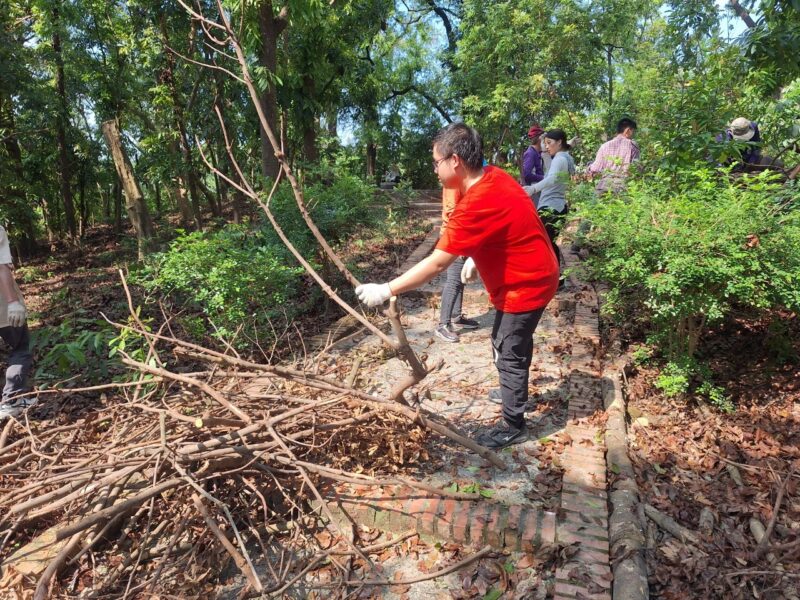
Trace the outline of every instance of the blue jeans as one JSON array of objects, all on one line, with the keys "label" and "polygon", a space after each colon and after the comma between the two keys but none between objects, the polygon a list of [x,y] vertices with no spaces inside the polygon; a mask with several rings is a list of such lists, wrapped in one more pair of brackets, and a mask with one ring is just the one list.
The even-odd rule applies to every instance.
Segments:
[{"label": "blue jeans", "polygon": [[5,377],[5,386],[2,393],[3,402],[15,395],[26,391],[26,381],[32,365],[32,354],[30,350],[30,338],[27,323],[20,327],[0,327],[0,336],[9,347],[11,351],[8,358],[8,366]]},{"label": "blue jeans", "polygon": [[463,293],[465,285],[461,282],[461,272],[465,262],[465,257],[458,257],[445,272],[445,282],[443,286],[441,300],[441,309],[439,323],[441,325],[449,324],[453,318],[459,317],[462,313],[462,309]]}]

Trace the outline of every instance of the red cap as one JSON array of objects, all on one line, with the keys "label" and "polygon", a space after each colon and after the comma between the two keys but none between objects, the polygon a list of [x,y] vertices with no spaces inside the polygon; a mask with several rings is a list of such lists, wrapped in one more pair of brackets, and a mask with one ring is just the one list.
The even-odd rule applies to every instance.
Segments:
[{"label": "red cap", "polygon": [[528,131],[528,137],[533,138],[541,136],[545,131],[537,124],[533,124]]}]

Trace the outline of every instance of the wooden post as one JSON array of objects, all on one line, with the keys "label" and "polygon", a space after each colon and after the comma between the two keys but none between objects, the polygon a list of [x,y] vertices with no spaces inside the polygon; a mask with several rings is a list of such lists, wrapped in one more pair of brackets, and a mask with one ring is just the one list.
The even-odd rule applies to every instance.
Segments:
[{"label": "wooden post", "polygon": [[109,120],[102,123],[102,131],[112,157],[117,173],[125,194],[128,215],[137,235],[139,260],[143,260],[149,241],[153,234],[153,225],[139,185],[136,179],[130,161],[121,141],[121,137],[117,120]]}]

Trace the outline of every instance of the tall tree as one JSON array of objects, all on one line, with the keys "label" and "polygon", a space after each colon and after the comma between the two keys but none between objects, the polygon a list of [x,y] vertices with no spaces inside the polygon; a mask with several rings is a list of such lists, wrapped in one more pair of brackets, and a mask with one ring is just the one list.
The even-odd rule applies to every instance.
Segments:
[{"label": "tall tree", "polygon": [[62,26],[61,3],[56,0],[51,8],[52,48],[55,70],[55,85],[58,98],[58,106],[55,121],[60,171],[59,176],[61,196],[63,204],[66,225],[69,236],[73,238],[77,238],[77,230],[72,190],[72,163],[70,147],[67,137],[67,130],[69,122],[70,106],[67,97],[63,55],[62,50],[62,31],[67,30]]}]

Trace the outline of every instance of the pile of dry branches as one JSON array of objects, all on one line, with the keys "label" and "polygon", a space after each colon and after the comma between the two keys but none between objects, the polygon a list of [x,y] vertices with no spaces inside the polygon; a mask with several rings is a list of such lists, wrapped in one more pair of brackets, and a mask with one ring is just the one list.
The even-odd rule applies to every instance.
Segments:
[{"label": "pile of dry branches", "polygon": [[[431,491],[425,484],[394,476],[370,477],[363,472],[391,472],[389,465],[401,462],[398,451],[409,457],[429,429],[472,447],[472,443],[429,415],[391,399],[371,396],[332,379],[289,368],[255,363],[156,333],[149,333],[134,326],[130,328],[148,339],[152,349],[147,363],[124,357],[124,362],[139,373],[137,380],[118,388],[116,399],[68,424],[51,429],[33,420],[9,421],[0,439],[0,553],[4,558],[4,585],[35,591],[35,598],[52,598],[56,574],[62,591],[81,592],[84,597],[136,595],[141,592],[193,591],[198,595],[216,580],[226,559],[232,560],[248,581],[248,592],[278,594],[316,566],[331,561],[341,567],[338,586],[359,585],[358,566],[365,576],[371,563],[353,531],[338,532],[339,546],[322,550],[313,535],[322,522],[337,528],[326,504],[329,486],[338,482],[383,485],[405,485]],[[172,362],[206,367],[204,371],[178,372],[161,358],[168,348]],[[494,455],[476,446],[490,461],[503,465]],[[253,548],[262,567],[255,569]]]}]

